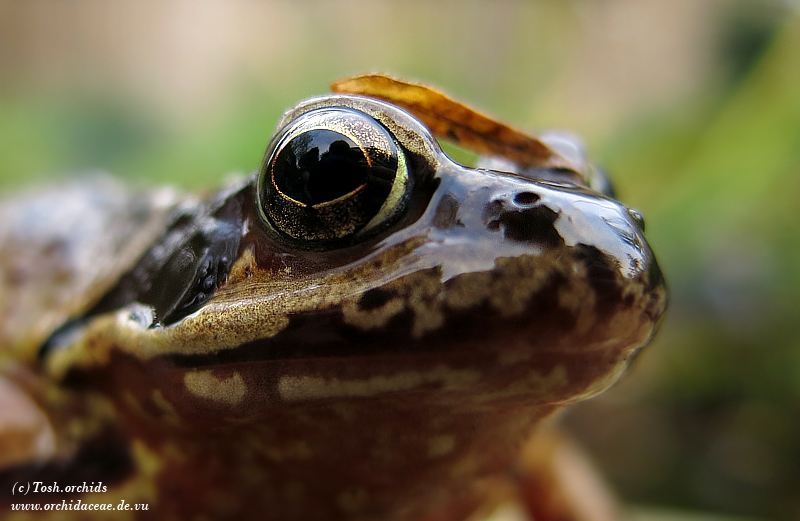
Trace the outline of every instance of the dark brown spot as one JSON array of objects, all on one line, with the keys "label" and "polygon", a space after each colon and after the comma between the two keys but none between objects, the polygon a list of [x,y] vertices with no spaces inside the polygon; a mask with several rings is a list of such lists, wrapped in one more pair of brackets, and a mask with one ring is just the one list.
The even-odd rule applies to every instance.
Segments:
[{"label": "dark brown spot", "polygon": [[545,206],[537,206],[523,211],[507,211],[500,216],[499,220],[504,229],[505,235],[510,240],[540,244],[547,247],[558,247],[564,245],[564,240],[555,228],[554,223],[558,217],[558,213]]},{"label": "dark brown spot", "polygon": [[485,222],[489,222],[496,219],[503,213],[504,209],[504,205],[502,200],[495,199],[490,202],[485,206],[483,218]]},{"label": "dark brown spot", "polygon": [[444,230],[449,229],[459,224],[456,217],[459,209],[459,203],[455,197],[451,194],[445,194],[438,203],[432,221],[434,227]]},{"label": "dark brown spot", "polygon": [[623,302],[622,303],[624,307],[632,307],[635,301],[635,296],[632,294],[628,294],[623,298]]},{"label": "dark brown spot", "polygon": [[375,288],[365,292],[359,300],[358,305],[359,309],[363,311],[367,311],[379,308],[383,306],[395,296],[395,292],[379,288]]},{"label": "dark brown spot", "polygon": [[619,263],[614,259],[593,246],[579,244],[576,248],[576,257],[584,262],[588,281],[595,293],[596,299],[596,314],[601,317],[610,317],[623,303],[623,292],[622,281],[619,274]]}]

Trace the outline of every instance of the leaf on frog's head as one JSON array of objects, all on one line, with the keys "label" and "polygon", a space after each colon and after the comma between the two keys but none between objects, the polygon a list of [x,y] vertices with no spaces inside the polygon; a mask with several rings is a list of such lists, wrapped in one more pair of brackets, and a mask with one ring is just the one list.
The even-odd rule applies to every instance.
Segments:
[{"label": "leaf on frog's head", "polygon": [[362,95],[390,102],[406,110],[422,121],[434,135],[481,155],[501,156],[522,167],[565,168],[581,173],[584,169],[559,154],[540,140],[510,127],[472,109],[427,86],[402,81],[383,75],[371,74],[341,80],[331,83],[332,92]]}]

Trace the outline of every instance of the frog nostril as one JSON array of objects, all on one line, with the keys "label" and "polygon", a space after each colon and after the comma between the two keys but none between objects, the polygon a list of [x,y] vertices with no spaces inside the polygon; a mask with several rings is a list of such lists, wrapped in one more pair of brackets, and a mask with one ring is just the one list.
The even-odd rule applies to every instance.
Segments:
[{"label": "frog nostril", "polygon": [[532,192],[526,192],[520,192],[514,196],[514,202],[517,204],[526,206],[535,204],[540,198],[538,195]]}]

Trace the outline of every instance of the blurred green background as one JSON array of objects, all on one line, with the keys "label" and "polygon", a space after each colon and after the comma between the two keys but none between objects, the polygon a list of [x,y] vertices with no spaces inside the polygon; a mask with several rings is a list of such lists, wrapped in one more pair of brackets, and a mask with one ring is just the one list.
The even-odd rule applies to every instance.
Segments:
[{"label": "blurred green background", "polygon": [[0,190],[5,197],[18,189],[102,168],[138,184],[167,183],[191,188],[215,186],[225,172],[254,170],[281,112],[305,97],[326,92],[330,80],[372,70],[429,83],[525,129],[556,128],[573,130],[584,136],[590,155],[611,172],[622,200],[646,214],[649,237],[671,285],[671,307],[658,337],[624,381],[603,396],[574,408],[565,418],[628,504],[766,519],[800,519],[800,210],[800,12],[796,1],[745,0],[403,1],[310,1],[296,2],[149,0],[139,2],[0,0]]}]

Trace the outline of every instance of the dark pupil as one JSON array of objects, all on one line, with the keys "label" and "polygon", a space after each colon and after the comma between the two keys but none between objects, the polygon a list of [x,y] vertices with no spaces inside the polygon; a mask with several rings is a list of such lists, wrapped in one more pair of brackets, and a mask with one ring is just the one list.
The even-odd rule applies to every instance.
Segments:
[{"label": "dark pupil", "polygon": [[272,175],[277,188],[290,198],[308,205],[313,205],[333,200],[351,192],[366,182],[370,167],[362,150],[352,141],[344,135],[330,130],[319,129],[305,132],[294,138],[280,151],[273,164]]}]

